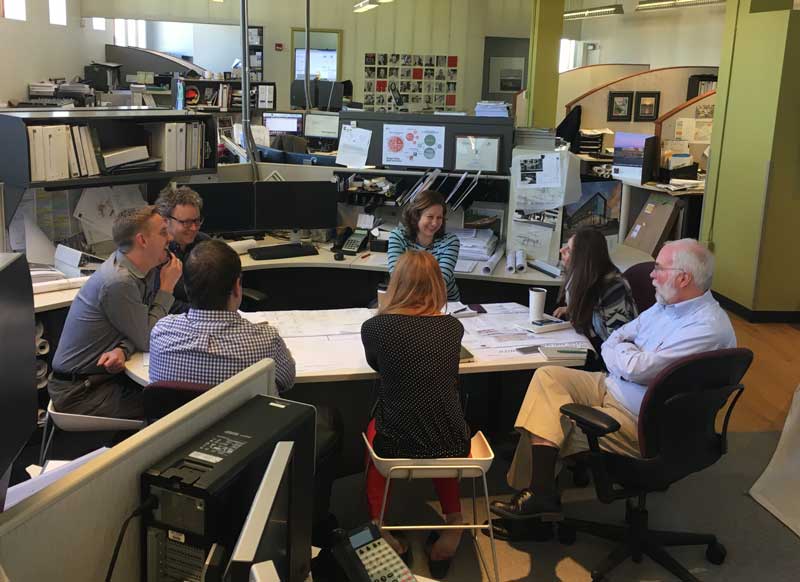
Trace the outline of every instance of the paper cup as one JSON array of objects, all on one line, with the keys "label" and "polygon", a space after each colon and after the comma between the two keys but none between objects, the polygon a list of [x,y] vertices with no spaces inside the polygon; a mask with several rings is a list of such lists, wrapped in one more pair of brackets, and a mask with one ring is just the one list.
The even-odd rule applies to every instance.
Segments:
[{"label": "paper cup", "polygon": [[544,311],[547,291],[543,288],[535,287],[529,287],[529,318],[531,322],[540,321],[544,318]]},{"label": "paper cup", "polygon": [[379,310],[383,308],[386,300],[387,294],[386,290],[378,289],[377,292],[377,298],[378,306]]}]

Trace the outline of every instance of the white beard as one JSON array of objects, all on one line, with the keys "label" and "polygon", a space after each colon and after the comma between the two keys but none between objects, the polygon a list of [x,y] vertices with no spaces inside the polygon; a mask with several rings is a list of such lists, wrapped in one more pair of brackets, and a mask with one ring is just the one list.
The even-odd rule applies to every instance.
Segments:
[{"label": "white beard", "polygon": [[658,285],[654,284],[657,304],[668,305],[673,303],[677,292],[671,281],[671,279],[662,285]]}]

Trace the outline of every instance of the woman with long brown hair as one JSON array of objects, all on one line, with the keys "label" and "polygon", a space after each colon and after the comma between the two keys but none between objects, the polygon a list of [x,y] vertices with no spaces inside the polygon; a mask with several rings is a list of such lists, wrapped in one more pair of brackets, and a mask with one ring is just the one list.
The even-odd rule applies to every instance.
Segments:
[{"label": "woman with long brown hair", "polygon": [[562,262],[565,268],[565,284],[561,291],[560,302],[563,306],[556,309],[553,315],[570,320],[576,331],[589,337],[598,354],[601,345],[613,331],[635,318],[638,314],[629,284],[612,262],[609,255],[605,238],[601,231],[592,227],[582,227],[575,232],[560,251]]},{"label": "woman with long brown hair", "polygon": [[388,244],[388,268],[390,275],[394,277],[397,262],[407,250],[427,251],[436,259],[446,286],[448,301],[460,301],[460,294],[455,278],[455,268],[460,249],[460,241],[454,234],[446,232],[446,203],[442,194],[431,190],[427,190],[418,194],[414,200],[408,204],[403,213],[401,224],[390,233]]},{"label": "woman with long brown hair", "polygon": [[[411,250],[404,253],[398,261],[388,289],[385,302],[378,314],[363,324],[361,333],[367,361],[381,376],[374,416],[366,432],[377,455],[389,458],[423,458],[468,457],[470,448],[470,436],[461,405],[458,386],[459,357],[464,328],[457,318],[442,313],[448,297],[438,263],[430,253]],[[435,578],[442,578],[460,542],[460,530],[445,530],[431,536],[430,565]],[[447,524],[463,524],[458,483],[456,479],[433,479]],[[367,473],[367,493],[370,516],[375,522],[379,518],[385,479],[371,463]],[[407,551],[403,544],[387,532],[383,535],[400,555]]]}]

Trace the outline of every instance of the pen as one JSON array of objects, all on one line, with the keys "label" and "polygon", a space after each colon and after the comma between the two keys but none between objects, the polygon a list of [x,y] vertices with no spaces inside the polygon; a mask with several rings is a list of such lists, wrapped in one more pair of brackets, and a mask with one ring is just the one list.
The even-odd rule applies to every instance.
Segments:
[{"label": "pen", "polygon": [[585,350],[575,349],[571,350],[567,349],[561,349],[557,350],[558,353],[569,354],[583,354],[587,351]]},{"label": "pen", "polygon": [[460,313],[465,311],[469,308],[465,306],[465,307],[455,310],[452,314]]},{"label": "pen", "polygon": [[369,252],[364,254],[359,258],[363,259],[368,257],[372,254],[370,253]]}]

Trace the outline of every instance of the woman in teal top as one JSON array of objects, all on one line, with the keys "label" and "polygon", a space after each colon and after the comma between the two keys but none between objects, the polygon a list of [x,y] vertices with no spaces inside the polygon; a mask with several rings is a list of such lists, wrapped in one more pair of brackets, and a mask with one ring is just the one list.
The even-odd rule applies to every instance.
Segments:
[{"label": "woman in teal top", "polygon": [[420,193],[404,210],[401,224],[390,233],[388,245],[388,268],[391,275],[394,271],[395,267],[401,255],[409,249],[429,252],[436,258],[443,276],[447,291],[448,301],[460,301],[460,294],[455,279],[455,268],[460,248],[460,242],[456,235],[445,233],[445,221],[446,207],[444,197],[439,192],[428,190]]}]

